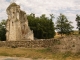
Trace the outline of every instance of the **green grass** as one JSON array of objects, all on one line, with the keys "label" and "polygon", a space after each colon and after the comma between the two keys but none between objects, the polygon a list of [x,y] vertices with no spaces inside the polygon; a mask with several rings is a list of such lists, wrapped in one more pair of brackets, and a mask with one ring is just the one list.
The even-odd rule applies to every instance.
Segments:
[{"label": "green grass", "polygon": [[48,59],[61,60],[80,60],[80,53],[78,53],[74,54],[70,52],[62,53],[53,53],[51,49],[49,48],[38,48],[34,49],[24,48],[10,48],[4,47],[0,47],[0,56],[4,56],[17,57],[23,57],[35,59],[41,58],[42,59]]},{"label": "green grass", "polygon": [[2,52],[1,54],[0,52],[0,56],[9,56],[9,54],[5,52]]}]

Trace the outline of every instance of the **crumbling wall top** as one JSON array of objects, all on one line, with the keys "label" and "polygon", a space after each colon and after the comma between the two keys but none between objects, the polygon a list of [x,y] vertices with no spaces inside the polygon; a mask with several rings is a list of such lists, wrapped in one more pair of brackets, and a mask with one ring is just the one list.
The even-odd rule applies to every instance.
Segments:
[{"label": "crumbling wall top", "polygon": [[18,6],[16,7],[20,8],[20,6],[15,3],[11,3],[7,9],[8,10],[12,7]]}]

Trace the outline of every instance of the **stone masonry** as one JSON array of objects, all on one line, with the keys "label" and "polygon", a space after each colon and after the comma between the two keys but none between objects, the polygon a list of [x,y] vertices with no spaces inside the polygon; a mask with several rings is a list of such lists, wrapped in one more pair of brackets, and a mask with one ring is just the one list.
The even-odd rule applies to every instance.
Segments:
[{"label": "stone masonry", "polygon": [[20,6],[15,3],[11,3],[7,9],[6,12],[7,10],[8,17],[6,25],[6,31],[7,29],[6,36],[6,40],[9,41],[14,41],[27,40],[34,40],[34,36],[33,31],[31,31],[28,25],[28,22],[27,17],[25,12],[20,9]]},{"label": "stone masonry", "polygon": [[80,37],[74,36],[70,37],[72,36],[70,36],[66,37],[57,39],[40,39],[28,41],[0,41],[0,47],[5,47],[18,48],[18,47],[25,48],[47,48],[52,49],[50,50],[54,53],[62,53],[69,52],[76,53],[80,52]]}]

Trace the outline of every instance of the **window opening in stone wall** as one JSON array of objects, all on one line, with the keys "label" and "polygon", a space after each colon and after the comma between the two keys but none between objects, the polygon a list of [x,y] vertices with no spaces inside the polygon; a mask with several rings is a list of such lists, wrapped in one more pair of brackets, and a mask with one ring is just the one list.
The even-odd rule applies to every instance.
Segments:
[{"label": "window opening in stone wall", "polygon": [[25,18],[24,19],[25,21]]},{"label": "window opening in stone wall", "polygon": [[14,17],[15,11],[14,13],[13,11],[13,19]]},{"label": "window opening in stone wall", "polygon": [[13,14],[15,13],[14,11]]},{"label": "window opening in stone wall", "polygon": [[13,27],[13,23],[12,21],[12,25]]}]

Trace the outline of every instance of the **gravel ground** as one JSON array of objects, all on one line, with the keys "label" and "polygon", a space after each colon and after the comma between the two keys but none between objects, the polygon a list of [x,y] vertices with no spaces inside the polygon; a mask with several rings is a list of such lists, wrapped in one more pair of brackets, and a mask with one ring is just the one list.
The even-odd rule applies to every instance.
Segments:
[{"label": "gravel ground", "polygon": [[0,60],[54,60],[52,59],[36,59],[26,58],[14,57],[0,57]]}]

